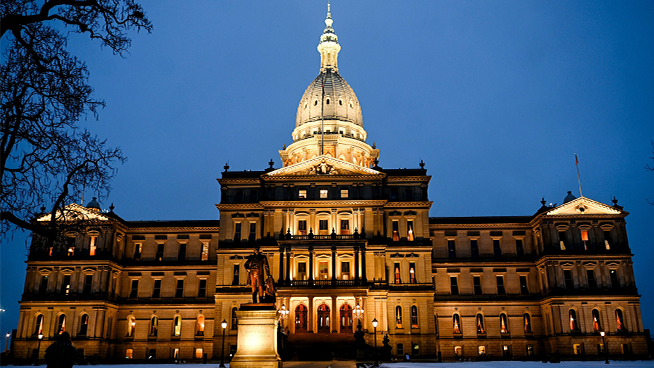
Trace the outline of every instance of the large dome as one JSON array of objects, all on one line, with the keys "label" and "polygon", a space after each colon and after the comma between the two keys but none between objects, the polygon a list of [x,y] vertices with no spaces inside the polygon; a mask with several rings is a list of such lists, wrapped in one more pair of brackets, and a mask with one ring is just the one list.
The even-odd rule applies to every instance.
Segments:
[{"label": "large dome", "polygon": [[362,127],[362,114],[358,99],[353,90],[350,86],[338,72],[332,68],[325,68],[306,89],[298,107],[296,121],[296,128],[308,123],[323,120],[336,120],[350,122]]}]

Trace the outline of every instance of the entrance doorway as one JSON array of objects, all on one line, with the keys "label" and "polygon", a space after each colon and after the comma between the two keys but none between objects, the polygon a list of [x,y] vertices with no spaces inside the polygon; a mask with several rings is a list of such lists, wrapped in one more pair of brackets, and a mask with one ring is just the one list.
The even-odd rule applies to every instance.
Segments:
[{"label": "entrance doorway", "polygon": [[296,307],[295,312],[295,333],[306,333],[307,331],[307,307],[302,304],[301,304]]},{"label": "entrance doorway", "polygon": [[343,305],[340,309],[340,333],[353,333],[352,320],[352,307],[347,304],[343,304]]},{"label": "entrance doorway", "polygon": [[330,308],[325,304],[321,304],[318,308],[317,314],[318,316],[318,333],[330,333]]}]

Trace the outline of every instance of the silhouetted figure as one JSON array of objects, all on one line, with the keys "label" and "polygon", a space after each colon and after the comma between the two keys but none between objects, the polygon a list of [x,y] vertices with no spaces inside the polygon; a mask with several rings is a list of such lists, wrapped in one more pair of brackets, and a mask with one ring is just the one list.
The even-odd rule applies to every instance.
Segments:
[{"label": "silhouetted figure", "polygon": [[45,358],[47,364],[47,368],[68,368],[72,367],[76,355],[76,351],[71,342],[70,336],[68,332],[62,332],[57,338],[55,342],[46,349]]},{"label": "silhouetted figure", "polygon": [[260,253],[259,248],[256,248],[254,253],[248,256],[244,268],[249,272],[248,285],[251,285],[252,291],[253,303],[261,303],[265,301],[274,302],[275,293],[274,286],[267,258],[264,254]]}]

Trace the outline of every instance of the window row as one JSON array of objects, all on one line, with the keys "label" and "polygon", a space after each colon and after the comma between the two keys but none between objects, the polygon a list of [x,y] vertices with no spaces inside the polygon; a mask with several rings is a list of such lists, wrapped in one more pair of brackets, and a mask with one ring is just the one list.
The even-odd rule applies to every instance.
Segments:
[{"label": "window row", "polygon": [[[62,313],[56,317],[56,327],[53,334],[58,335],[67,331],[73,336],[73,337],[82,338],[87,337],[89,322],[89,315],[86,313],[82,313],[79,317],[79,325],[76,332],[67,330],[67,315]],[[44,334],[44,324],[45,318],[43,314],[38,314],[35,318],[35,327],[33,335],[38,336]]]},{"label": "window row", "polygon": [[[177,360],[182,359],[189,359],[188,357],[182,357],[180,352],[180,348],[172,348],[172,356],[162,356],[161,351],[159,356],[157,356],[157,349],[151,349],[147,350],[147,356],[142,357],[141,359],[145,358],[150,359],[164,359],[171,358]],[[203,358],[205,354],[203,348],[193,348],[193,354],[190,359],[194,359],[198,360]],[[135,356],[134,349],[130,348],[125,350],[125,359],[135,359],[140,357]]]},{"label": "window row", "polygon": [[[495,283],[496,287],[494,291],[493,289],[490,294],[506,295],[507,293],[505,286],[505,281],[503,275],[495,275]],[[530,293],[527,276],[523,275],[519,275],[519,286],[520,294],[525,295]],[[481,276],[473,276],[473,295],[480,295],[484,294],[482,287],[482,281]],[[459,295],[459,287],[458,276],[450,276],[450,293],[453,295]],[[488,292],[485,294],[489,294]]]},{"label": "window row", "polygon": [[[575,309],[571,309],[568,311],[569,323],[569,328],[570,332],[581,332],[580,323],[578,319],[577,312]],[[597,309],[593,309],[591,313],[592,327],[593,331],[598,332],[604,331],[600,311]],[[623,313],[622,309],[616,309],[614,315],[614,319],[616,324],[616,328],[617,332],[626,332],[627,330]]]},{"label": "window row", "polygon": [[[94,274],[73,274],[63,275],[63,279],[61,279],[61,283],[57,285],[57,278],[49,275],[41,275],[40,279],[35,287],[39,288],[35,291],[40,295],[46,295],[53,292],[63,295],[74,295],[81,294],[85,296],[91,295],[98,291],[94,286]],[[75,280],[73,283],[73,276],[75,276]]]},{"label": "window row", "polygon": [[[564,282],[563,285],[565,289],[571,290],[575,289],[576,284],[580,288],[582,288],[582,281],[586,281],[585,282],[584,288],[591,290],[596,290],[602,286],[613,288],[618,288],[622,285],[620,285],[617,269],[608,269],[609,276],[608,283],[606,282],[602,283],[601,278],[596,276],[597,269],[585,269],[585,274],[584,276],[583,271],[578,271],[573,273],[572,269],[563,269]],[[585,280],[582,277],[585,276]]]},{"label": "window row", "polygon": [[[184,293],[185,280],[180,278],[175,280],[175,284],[174,293],[165,293],[164,297],[172,297],[176,298],[191,297],[207,297],[207,279],[198,279],[197,294],[195,295],[188,295]],[[154,279],[153,282],[152,292],[149,296],[153,298],[162,298],[162,279]],[[139,279],[131,279],[129,295],[127,296],[130,298],[139,298]]]},{"label": "window row", "polygon": [[[148,328],[148,337],[155,337],[159,336],[159,317],[155,316],[152,316],[149,321]],[[170,330],[170,336],[175,337],[180,337],[182,332],[182,317],[176,314],[173,318],[172,332]],[[199,315],[195,320],[195,325],[194,336],[204,336],[205,332],[205,318],[203,315]],[[127,330],[126,337],[134,337],[137,326],[137,319],[133,316],[129,316],[127,319]]]},{"label": "window row", "polygon": [[[558,241],[559,249],[563,251],[575,249],[587,251],[590,250],[611,250],[614,245],[613,237],[610,230],[601,230],[602,235],[596,234],[596,231],[591,231],[591,227],[582,227],[575,230],[569,228],[558,230]],[[576,235],[572,231],[579,231]]]},{"label": "window row", "polygon": [[[415,329],[419,329],[418,318],[418,307],[414,305],[410,307],[410,328]],[[398,305],[395,309],[395,327],[398,329],[404,329],[403,318],[402,307]]]},{"label": "window row", "polygon": [[[503,358],[510,358],[513,354],[512,350],[513,346],[511,345],[501,345],[501,354]],[[464,347],[459,345],[454,346],[454,356],[459,359],[464,357]],[[484,357],[488,354],[487,352],[488,346],[482,345],[478,345],[476,353],[479,357]],[[526,357],[530,357],[534,356],[534,345],[529,344],[525,346]]]},{"label": "window row", "polygon": [[[498,320],[499,324],[499,330],[500,334],[510,334],[509,320],[507,314],[501,313]],[[481,313],[478,313],[475,317],[476,330],[477,334],[487,334],[487,330],[485,326],[485,321],[486,317]],[[460,315],[457,313],[452,316],[452,330],[453,334],[462,334],[463,329]],[[524,313],[523,318],[522,329],[524,333],[533,333],[532,326],[531,317],[529,313]]]},{"label": "window row", "polygon": [[[199,257],[190,257],[188,253],[187,244],[185,243],[179,243],[178,247],[175,253],[172,253],[170,247],[174,246],[169,244],[167,248],[165,243],[157,243],[154,249],[149,249],[150,252],[154,251],[154,257],[148,260],[163,261],[175,260],[183,263],[187,259],[191,260],[193,258],[197,259]],[[142,243],[134,243],[133,252],[133,259],[138,261],[147,259],[143,257],[144,247]],[[209,261],[209,242],[202,242],[199,251],[200,249],[199,259],[202,261]]]},{"label": "window row", "polygon": [[[479,258],[480,254],[479,239],[469,239],[469,252],[465,252],[465,257],[473,258]],[[492,238],[492,251],[493,257],[500,258],[507,252],[503,250],[502,240],[499,238]],[[462,246],[460,243],[458,247],[455,239],[449,238],[447,241],[447,257],[451,259],[457,258],[457,247],[460,251]],[[525,255],[525,249],[523,239],[514,239],[515,243],[516,255],[520,257]]]}]

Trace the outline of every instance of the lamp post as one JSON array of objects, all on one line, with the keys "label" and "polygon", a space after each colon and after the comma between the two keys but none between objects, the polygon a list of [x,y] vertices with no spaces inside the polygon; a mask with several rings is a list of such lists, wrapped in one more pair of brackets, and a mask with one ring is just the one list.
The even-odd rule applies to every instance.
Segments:
[{"label": "lamp post", "polygon": [[606,345],[605,338],[605,332],[601,330],[600,334],[602,338],[604,350],[605,358],[605,364],[611,364],[609,363],[608,354],[608,346]]},{"label": "lamp post", "polygon": [[36,366],[38,365],[40,350],[40,345],[43,338],[43,334],[41,333],[39,333],[38,338],[37,353],[36,357],[36,361],[34,365]]},{"label": "lamp post", "polygon": [[278,312],[281,324],[281,330],[284,331],[284,319],[286,319],[287,318],[290,311],[286,309],[286,307],[284,303],[279,311],[278,309]]},{"label": "lamp post", "polygon": [[224,362],[224,356],[225,336],[225,332],[227,325],[227,323],[225,319],[224,319],[221,324],[223,331],[222,347],[221,356],[221,362],[219,366],[220,368],[224,368],[225,367]]},{"label": "lamp post", "polygon": [[9,338],[11,335],[10,333],[6,333],[6,339],[5,354],[8,350],[8,344]]},{"label": "lamp post", "polygon": [[358,322],[357,326],[361,326],[361,318],[363,317],[364,311],[360,306],[358,301],[355,309],[354,312],[353,312],[358,321]]},{"label": "lamp post", "polygon": [[376,334],[376,330],[378,322],[375,317],[372,322],[374,330],[374,365],[376,368],[379,364],[377,358],[377,351]]}]

